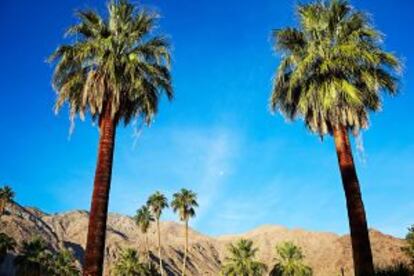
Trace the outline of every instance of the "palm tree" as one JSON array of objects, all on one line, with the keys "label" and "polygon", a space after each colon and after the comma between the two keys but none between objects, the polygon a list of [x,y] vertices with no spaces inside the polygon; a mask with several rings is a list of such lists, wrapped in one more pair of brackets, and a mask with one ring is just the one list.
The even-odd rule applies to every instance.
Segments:
[{"label": "palm tree", "polygon": [[16,245],[16,244],[15,240],[4,233],[0,233],[0,264],[3,262],[4,258],[7,254],[9,251],[13,251],[15,249]]},{"label": "palm tree", "polygon": [[132,249],[125,249],[121,254],[121,256],[116,263],[112,274],[115,276],[156,276],[160,274],[155,271],[148,265],[140,263],[138,254],[136,250]]},{"label": "palm tree", "polygon": [[85,275],[101,275],[104,256],[106,226],[116,129],[117,125],[122,121],[127,125],[135,118],[140,117],[149,125],[157,112],[160,98],[163,94],[167,94],[168,99],[172,99],[173,94],[169,69],[170,59],[169,46],[165,36],[151,36],[156,25],[157,15],[137,8],[126,0],[111,0],[108,4],[108,18],[104,18],[95,12],[90,10],[77,12],[79,23],[69,28],[66,34],[76,38],[69,44],[58,47],[48,60],[57,62],[52,81],[57,94],[55,109],[57,113],[67,101],[69,105],[70,115],[72,122],[78,114],[82,119],[88,112],[94,121],[98,122],[100,133],[98,155],[91,206],[84,264]]},{"label": "palm tree", "polygon": [[43,275],[47,273],[51,266],[52,257],[51,253],[48,249],[44,240],[40,238],[36,237],[29,242],[23,241],[21,254],[16,257],[14,261],[17,268],[17,276],[39,276]]},{"label": "palm tree", "polygon": [[58,276],[75,276],[80,275],[80,272],[76,265],[75,259],[71,251],[64,249],[63,249],[53,256],[53,262],[52,266],[50,270],[50,274]]},{"label": "palm tree", "polygon": [[225,276],[260,276],[264,274],[267,269],[266,265],[256,260],[255,256],[258,250],[258,249],[253,247],[253,241],[245,239],[241,239],[234,244],[230,244],[228,248],[230,256],[225,258],[224,264],[221,270],[221,274]]},{"label": "palm tree", "polygon": [[331,2],[319,1],[315,3],[298,6],[299,28],[287,28],[274,31],[275,48],[283,54],[276,74],[270,102],[272,111],[278,110],[289,119],[303,118],[308,129],[322,137],[328,134],[334,137],[343,186],[345,192],[352,243],[354,265],[356,275],[361,276],[373,275],[373,265],[366,216],[348,135],[350,131],[357,135],[361,129],[368,127],[368,112],[381,110],[381,101],[380,91],[384,91],[393,95],[397,93],[397,79],[395,73],[400,69],[400,63],[394,55],[381,49],[381,35],[370,23],[367,15],[352,8],[346,0],[332,0]]},{"label": "palm tree", "polygon": [[145,205],[138,209],[136,214],[134,218],[135,222],[145,236],[145,242],[146,252],[148,263],[149,265],[150,263],[150,259],[148,243],[148,230],[150,226],[152,221],[154,221],[153,215],[148,207],[148,206]]},{"label": "palm tree", "polygon": [[271,276],[312,276],[312,269],[304,264],[303,263],[304,256],[301,249],[297,246],[291,242],[284,242],[276,246],[276,250],[278,257],[277,259],[278,263],[274,267],[270,273]]},{"label": "palm tree", "polygon": [[163,209],[168,208],[168,202],[167,198],[163,194],[158,191],[151,195],[148,200],[147,204],[151,210],[155,217],[156,221],[157,228],[158,244],[158,250],[159,264],[161,275],[163,275],[163,266],[161,252],[161,242],[160,223],[160,219]]},{"label": "palm tree", "polygon": [[15,196],[15,194],[11,187],[7,185],[6,185],[2,188],[0,188],[0,217],[4,214],[6,205],[11,202],[12,202]]},{"label": "palm tree", "polygon": [[140,275],[140,274],[142,270],[142,266],[139,260],[138,254],[136,250],[132,249],[128,249],[124,250],[121,254],[120,258],[117,261],[114,268],[114,272],[113,274],[117,276],[127,276]]},{"label": "palm tree", "polygon": [[414,225],[413,225],[408,228],[408,232],[405,237],[406,245],[407,246],[402,247],[403,252],[405,253],[407,257],[410,261],[412,269],[414,270]]},{"label": "palm tree", "polygon": [[198,207],[197,198],[197,194],[189,190],[183,188],[181,191],[173,194],[173,200],[171,203],[174,212],[178,212],[181,221],[185,222],[185,248],[183,264],[182,272],[182,276],[185,276],[186,264],[187,257],[188,251],[188,227],[189,219],[195,216],[195,207]]}]

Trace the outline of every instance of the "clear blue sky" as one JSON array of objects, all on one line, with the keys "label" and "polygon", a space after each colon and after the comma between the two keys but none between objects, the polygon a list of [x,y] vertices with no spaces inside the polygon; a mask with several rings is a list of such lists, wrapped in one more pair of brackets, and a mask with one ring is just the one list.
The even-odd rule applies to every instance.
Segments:
[{"label": "clear blue sky", "polygon": [[[272,53],[270,35],[271,29],[294,25],[294,0],[237,0],[205,0],[191,1],[177,0],[156,0],[143,3],[161,12],[160,31],[170,35],[174,51],[173,77],[176,96],[171,104],[163,101],[160,113],[150,128],[144,128],[136,139],[133,127],[119,128],[117,140],[110,204],[110,211],[132,215],[152,191],[160,190],[170,195],[183,186],[199,193],[200,209],[192,225],[198,230],[212,235],[245,231],[263,224],[278,224],[296,228],[343,233],[348,232],[345,204],[332,138],[328,138],[323,142],[306,130],[302,122],[286,123],[280,115],[270,116],[267,105],[272,76],[278,63],[278,57]],[[50,84],[52,67],[43,61],[63,41],[63,31],[75,21],[73,14],[77,8],[92,7],[105,12],[104,1],[81,0],[61,1],[17,1],[7,0],[0,3],[0,34],[1,40],[0,97],[0,183],[8,183],[16,190],[18,202],[52,212],[89,208],[97,152],[98,132],[89,120],[85,122],[77,121],[74,134],[68,140],[69,122],[67,109],[55,116],[52,110],[55,97]],[[386,36],[385,45],[406,61],[400,97],[385,99],[384,111],[371,117],[373,126],[363,134],[364,156],[356,159],[370,226],[391,234],[402,236],[414,221],[414,143],[413,44],[412,27],[414,23],[412,0],[353,1],[358,7],[372,14],[375,24]],[[170,211],[163,218],[176,219]]]}]

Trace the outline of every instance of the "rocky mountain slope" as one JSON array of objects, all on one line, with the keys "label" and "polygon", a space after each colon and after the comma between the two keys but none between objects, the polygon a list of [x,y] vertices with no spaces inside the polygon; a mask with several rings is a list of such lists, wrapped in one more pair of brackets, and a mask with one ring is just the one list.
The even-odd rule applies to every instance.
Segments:
[{"label": "rocky mountain slope", "polygon": [[[302,247],[306,257],[306,261],[313,269],[315,275],[329,276],[339,275],[342,267],[347,275],[352,275],[352,267],[351,248],[349,236],[341,236],[331,233],[313,232],[297,229],[289,229],[278,226],[269,225],[258,228],[245,234],[216,237],[210,237],[192,230],[190,232],[189,275],[218,275],[221,263],[226,256],[226,246],[242,237],[252,239],[259,249],[258,258],[271,267],[274,263],[274,247],[278,242],[290,240]],[[52,250],[56,250],[63,247],[70,248],[74,253],[80,264],[83,257],[87,231],[88,213],[84,211],[76,211],[52,215],[46,214],[36,209],[22,207],[14,203],[7,210],[7,214],[0,219],[0,231],[14,237],[18,243],[36,236],[43,237],[49,244]],[[117,214],[109,214],[105,267],[106,275],[108,275],[112,265],[123,248],[136,248],[142,253],[144,249],[144,238],[130,217]],[[176,222],[162,222],[161,227],[163,242],[162,252],[166,269],[170,275],[179,275],[184,247],[184,227]],[[403,240],[371,230],[370,234],[375,262],[379,266],[386,266],[398,261],[407,261],[400,249],[404,244]],[[156,234],[155,226],[149,230],[149,240],[152,260],[157,263]],[[0,267],[0,275],[13,275],[12,259],[15,255],[9,255]]]}]

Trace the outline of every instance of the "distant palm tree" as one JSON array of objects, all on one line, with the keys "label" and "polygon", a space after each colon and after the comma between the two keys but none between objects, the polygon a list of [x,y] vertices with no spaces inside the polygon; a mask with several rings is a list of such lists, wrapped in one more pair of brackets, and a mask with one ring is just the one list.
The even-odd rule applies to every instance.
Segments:
[{"label": "distant palm tree", "polygon": [[12,202],[15,196],[15,194],[11,187],[7,185],[1,188],[0,189],[0,217],[4,214],[6,206],[8,203]]},{"label": "distant palm tree", "polygon": [[40,238],[36,237],[29,241],[24,241],[22,246],[22,250],[20,254],[13,260],[17,268],[17,276],[41,276],[47,274],[50,267],[51,266],[52,256],[51,252],[48,249],[44,240]]},{"label": "distant palm tree", "polygon": [[3,262],[4,258],[7,254],[9,251],[13,251],[15,249],[16,245],[16,244],[15,240],[4,233],[0,233],[0,264]]},{"label": "distant palm tree", "polygon": [[322,137],[328,134],[334,137],[343,186],[346,196],[355,270],[358,276],[373,276],[373,265],[366,216],[348,135],[350,131],[357,135],[361,129],[368,127],[369,111],[380,111],[382,101],[380,93],[382,91],[395,95],[397,91],[397,79],[395,73],[400,69],[400,63],[394,55],[381,49],[381,35],[370,23],[367,15],[352,8],[346,0],[332,0],[300,5],[298,9],[299,19],[299,28],[287,28],[274,31],[276,43],[275,48],[283,54],[281,62],[277,71],[270,101],[272,110],[279,110],[289,119],[303,118],[308,128]]},{"label": "distant palm tree", "polygon": [[277,263],[274,267],[270,273],[270,276],[312,276],[312,269],[303,263],[304,256],[301,249],[297,246],[291,242],[284,242],[276,246],[276,251],[278,256]]},{"label": "distant palm tree", "polygon": [[182,276],[185,276],[187,256],[188,252],[188,227],[189,219],[195,216],[195,207],[198,207],[197,198],[197,194],[189,190],[183,188],[181,191],[173,194],[173,201],[171,202],[171,206],[174,212],[178,212],[181,221],[185,222],[185,248],[183,264],[182,272]]},{"label": "distant palm tree", "polygon": [[160,223],[160,219],[163,209],[167,208],[169,207],[167,198],[163,194],[158,191],[151,195],[148,200],[147,204],[153,213],[155,217],[157,226],[158,246],[158,250],[159,264],[161,275],[163,275],[163,266],[161,252],[161,242]]},{"label": "distant palm tree", "polygon": [[148,263],[149,265],[150,263],[150,259],[148,241],[148,230],[151,224],[154,220],[154,218],[148,206],[145,205],[138,209],[136,214],[134,218],[135,222],[145,236],[145,242],[146,252]]},{"label": "distant palm tree", "polygon": [[229,256],[225,258],[223,266],[220,273],[224,276],[260,276],[264,274],[267,269],[266,265],[256,260],[255,256],[258,250],[258,249],[253,247],[253,241],[245,239],[241,239],[234,244],[230,244],[228,248],[229,252]]},{"label": "distant palm tree", "polygon": [[79,23],[69,28],[66,34],[75,37],[72,44],[60,46],[50,57],[50,62],[57,61],[53,77],[53,87],[57,91],[56,112],[67,102],[69,106],[71,121],[78,115],[83,119],[88,112],[94,121],[98,122],[100,133],[98,155],[91,206],[84,265],[85,275],[101,275],[103,267],[106,227],[116,130],[117,126],[122,120],[126,126],[136,117],[141,117],[149,125],[157,112],[160,99],[164,92],[170,100],[173,96],[169,67],[170,61],[169,45],[165,37],[153,35],[158,15],[137,8],[126,0],[110,0],[108,4],[108,18],[104,18],[92,10],[78,12]]},{"label": "distant palm tree", "polygon": [[50,273],[51,275],[62,276],[76,276],[80,275],[80,272],[76,265],[75,259],[71,251],[64,249],[63,249],[53,256],[53,262],[50,269]]}]

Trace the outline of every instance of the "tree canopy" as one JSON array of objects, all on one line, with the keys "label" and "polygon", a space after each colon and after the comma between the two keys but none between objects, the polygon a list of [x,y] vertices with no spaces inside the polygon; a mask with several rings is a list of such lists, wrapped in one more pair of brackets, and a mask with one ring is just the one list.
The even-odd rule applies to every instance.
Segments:
[{"label": "tree canopy", "polygon": [[402,66],[395,55],[382,49],[383,35],[375,29],[366,14],[354,9],[347,0],[331,0],[299,5],[297,11],[299,19],[299,27],[279,29],[273,32],[275,43],[275,50],[282,54],[281,61],[276,73],[270,103],[272,111],[278,110],[289,119],[303,118],[308,128],[321,136],[332,133],[334,127],[342,126],[356,134],[363,128],[368,128],[368,112],[373,111],[380,111],[382,104],[380,91],[385,91],[392,95],[397,93],[398,83],[397,74]]}]

